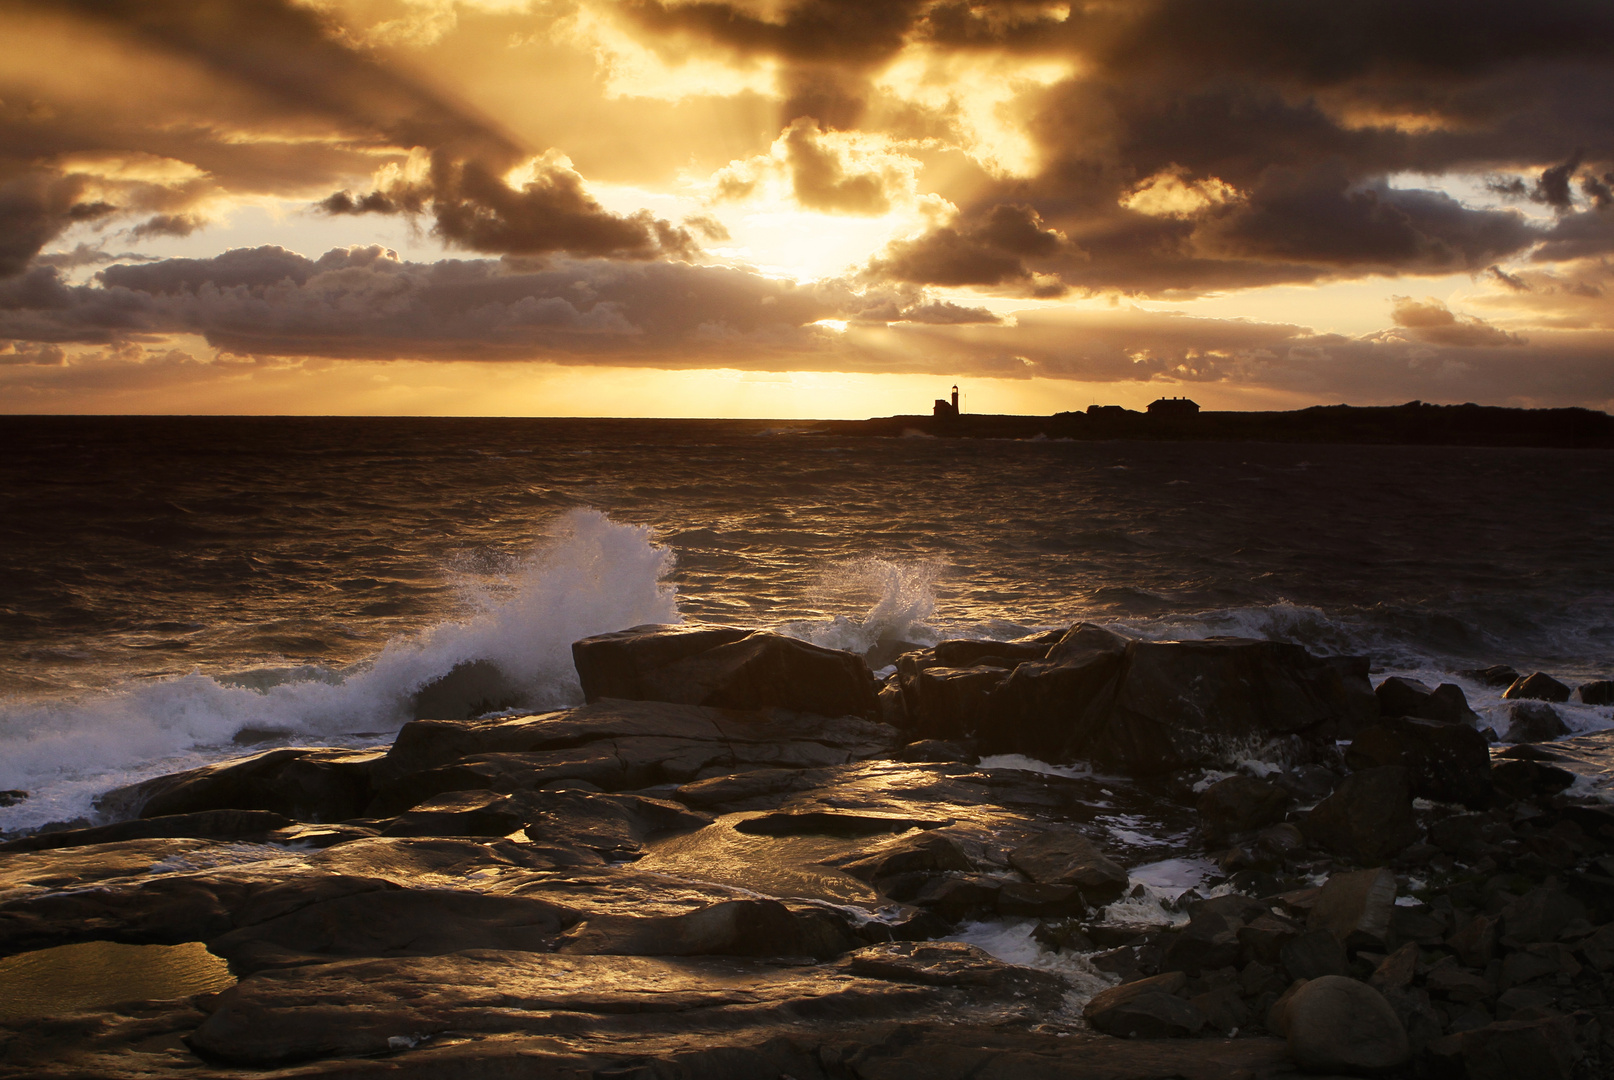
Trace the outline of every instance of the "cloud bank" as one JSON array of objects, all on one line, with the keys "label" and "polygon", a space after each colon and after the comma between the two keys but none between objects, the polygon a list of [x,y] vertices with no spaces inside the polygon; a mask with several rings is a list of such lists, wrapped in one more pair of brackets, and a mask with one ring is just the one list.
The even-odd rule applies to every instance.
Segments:
[{"label": "cloud bank", "polygon": [[[1614,7],[1594,0],[1364,0],[1346,5],[1267,0],[1107,0],[1069,5],[1030,0],[431,0],[20,0],[0,8],[0,312],[0,359],[10,378],[64,379],[99,355],[137,366],[187,335],[228,358],[545,361],[572,364],[870,372],[1257,386],[1325,396],[1608,402],[1611,262],[1614,239]],[[1284,320],[1170,317],[1145,306],[1354,284],[1377,289],[1373,332],[1320,333]],[[268,207],[320,242],[205,246],[245,207]],[[870,238],[835,272],[796,273],[791,260],[829,234]],[[412,231],[433,254],[409,262],[365,241],[378,224]]]}]

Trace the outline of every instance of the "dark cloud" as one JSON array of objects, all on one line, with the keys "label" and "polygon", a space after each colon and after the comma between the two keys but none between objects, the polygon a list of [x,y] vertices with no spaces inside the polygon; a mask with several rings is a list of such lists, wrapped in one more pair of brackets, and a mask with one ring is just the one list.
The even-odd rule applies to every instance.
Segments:
[{"label": "dark cloud", "polygon": [[1566,261],[1591,257],[1604,257],[1614,252],[1614,213],[1595,209],[1560,214],[1550,229],[1545,232],[1542,243],[1532,252],[1532,259],[1538,262]]},{"label": "dark cloud", "polygon": [[130,236],[136,238],[154,236],[187,237],[206,224],[205,220],[195,213],[170,213],[155,215],[131,229]]},{"label": "dark cloud", "polygon": [[564,259],[537,267],[483,260],[408,264],[381,247],[338,249],[312,260],[278,247],[233,250],[211,259],[181,259],[106,268],[93,285],[69,286],[54,269],[39,267],[0,285],[0,337],[58,342],[105,343],[183,332],[202,334],[214,347],[246,354],[364,359],[551,358],[597,356],[677,366],[689,355],[714,356],[763,345],[773,349],[812,350],[820,333],[809,325],[822,318],[852,315],[875,301],[836,284],[804,288],[735,270],[677,264]]},{"label": "dark cloud", "polygon": [[1583,192],[1589,201],[1599,210],[1607,208],[1614,203],[1614,172],[1609,172],[1600,177],[1590,173],[1583,174],[1579,180]]},{"label": "dark cloud", "polygon": [[1560,210],[1568,209],[1571,205],[1571,179],[1575,170],[1579,167],[1583,156],[1582,152],[1577,151],[1569,160],[1544,170],[1536,182],[1532,195],[1536,200]]},{"label": "dark cloud", "polygon": [[1336,167],[1327,166],[1303,174],[1274,169],[1244,205],[1211,220],[1203,234],[1209,247],[1231,255],[1353,270],[1423,273],[1476,269],[1526,248],[1538,235],[1516,212],[1471,210],[1443,192],[1392,188],[1387,183],[1355,184]]},{"label": "dark cloud", "polygon": [[104,201],[85,198],[85,178],[33,170],[0,182],[0,278],[19,273],[36,253],[69,226],[106,217],[115,209]]},{"label": "dark cloud", "polygon": [[456,160],[441,152],[432,156],[428,179],[406,180],[357,198],[344,191],[321,201],[319,207],[330,214],[429,212],[435,218],[433,232],[450,245],[475,251],[516,255],[533,255],[554,252],[639,259],[670,255],[691,255],[696,245],[687,231],[643,211],[623,216],[607,211],[584,189],[582,177],[562,161],[539,159],[531,179],[516,189],[481,162]]},{"label": "dark cloud", "polygon": [[1486,269],[1486,274],[1509,290],[1516,292],[1527,292],[1531,290],[1531,285],[1523,278],[1517,275],[1509,273],[1494,264]]},{"label": "dark cloud", "polygon": [[[523,149],[486,117],[403,74],[344,38],[341,28],[313,6],[281,0],[242,4],[221,0],[21,0],[0,10],[0,30],[16,48],[29,48],[30,34],[45,42],[77,36],[99,43],[80,80],[87,86],[105,82],[105,107],[95,109],[70,96],[57,104],[48,95],[25,108],[0,104],[0,276],[18,273],[32,256],[73,224],[127,214],[150,215],[131,230],[132,237],[188,235],[204,222],[194,207],[221,192],[296,192],[329,177],[374,169],[378,154],[422,146],[494,169],[520,159]],[[113,159],[165,157],[193,168],[190,178],[130,181],[49,162],[84,153]],[[177,61],[188,67],[172,87],[151,73]]]},{"label": "dark cloud", "polygon": [[1305,171],[1270,169],[1256,188],[1224,203],[1205,202],[1180,214],[1150,215],[1116,206],[1072,213],[1061,223],[1064,233],[1047,226],[1032,207],[997,204],[911,240],[898,241],[870,262],[869,274],[906,282],[944,286],[1016,286],[1032,292],[1054,278],[1073,288],[1144,293],[1193,292],[1376,273],[1477,272],[1503,258],[1520,253],[1546,236],[1514,211],[1471,210],[1441,191],[1393,188],[1384,182],[1358,183],[1336,164]]},{"label": "dark cloud", "polygon": [[1218,74],[1232,57],[1247,72],[1318,87],[1369,78],[1420,76],[1427,79],[1476,77],[1499,66],[1538,58],[1594,59],[1614,48],[1614,11],[1594,0],[1544,0],[1526,5],[1503,0],[1358,0],[1349,4],[1298,4],[1280,0],[1233,0],[1207,5],[1190,0],[1161,0],[1127,5],[1091,4],[1073,18],[1075,32],[1098,42],[1097,55],[1109,69],[1191,81]]},{"label": "dark cloud", "polygon": [[910,283],[955,286],[971,285],[994,286],[1012,282],[1029,282],[1033,275],[1026,260],[1047,259],[1068,249],[1064,235],[1046,228],[1036,210],[1026,205],[998,204],[985,211],[978,221],[964,227],[942,226],[931,230],[919,238],[895,242],[869,265],[871,275]]},{"label": "dark cloud", "polygon": [[[965,54],[979,50],[1072,60],[1074,76],[1019,103],[1043,166],[1031,177],[1002,179],[969,192],[957,220],[894,244],[870,265],[893,280],[1037,292],[1055,275],[1074,287],[1148,293],[1191,292],[1372,273],[1472,272],[1527,249],[1540,237],[1522,216],[1467,207],[1437,189],[1417,190],[1389,178],[1410,173],[1508,172],[1523,162],[1564,161],[1566,147],[1604,144],[1614,116],[1614,8],[1571,0],[1522,5],[1493,0],[1297,4],[1284,0],[1238,0],[1209,6],[1190,0],[1075,5],[1065,19],[1039,4],[865,3],[854,5],[869,31],[839,50],[825,43],[845,34],[849,4],[803,4],[766,19],[746,4],[632,4],[632,17],[647,33],[693,37],[748,58],[769,56],[840,103],[788,114],[861,116],[877,98],[868,78],[914,42]],[[1122,205],[1136,185],[1168,170],[1235,189],[1246,198],[1171,221],[1144,221]],[[999,205],[1026,205],[1070,243],[1050,254],[1013,253],[981,235]],[[1579,163],[1573,159],[1502,187],[1567,210]],[[1603,182],[1588,172],[1578,182],[1593,201]],[[903,113],[912,130],[934,130]],[[925,123],[954,123],[942,112]],[[820,208],[847,209],[826,197]]]}]

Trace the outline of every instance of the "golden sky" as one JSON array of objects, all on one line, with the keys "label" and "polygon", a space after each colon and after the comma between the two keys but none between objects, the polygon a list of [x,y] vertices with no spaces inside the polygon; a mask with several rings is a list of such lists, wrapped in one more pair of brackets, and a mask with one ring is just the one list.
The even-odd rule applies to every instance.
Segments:
[{"label": "golden sky", "polygon": [[957,381],[969,411],[1041,413],[1186,395],[1213,409],[1434,401],[1614,408],[1614,6],[1603,0],[1219,0],[1092,0],[1070,3],[877,0],[0,0],[0,409],[11,412],[340,413],[852,417],[923,411]]}]

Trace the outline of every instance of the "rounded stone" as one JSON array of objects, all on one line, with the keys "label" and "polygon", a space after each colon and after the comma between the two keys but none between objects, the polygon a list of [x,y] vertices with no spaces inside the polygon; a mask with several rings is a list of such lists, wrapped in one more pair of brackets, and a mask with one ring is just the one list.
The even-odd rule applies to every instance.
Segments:
[{"label": "rounded stone", "polygon": [[1288,1042],[1291,1057],[1304,1070],[1320,1073],[1371,1074],[1395,1068],[1409,1060],[1410,1049],[1406,1033],[1396,1013],[1380,993],[1364,983],[1342,976],[1325,976],[1311,980],[1297,990],[1287,1006]]}]

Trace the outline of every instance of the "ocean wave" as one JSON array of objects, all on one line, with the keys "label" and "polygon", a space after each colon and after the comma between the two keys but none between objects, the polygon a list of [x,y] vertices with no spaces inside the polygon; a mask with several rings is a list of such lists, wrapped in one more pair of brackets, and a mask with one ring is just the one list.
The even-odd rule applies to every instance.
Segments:
[{"label": "ocean wave", "polygon": [[414,693],[467,660],[494,663],[535,708],[562,707],[582,702],[569,647],[578,638],[644,623],[681,621],[676,594],[669,580],[675,558],[645,527],[618,523],[599,511],[579,510],[560,517],[548,536],[501,576],[465,580],[468,616],[389,642],[377,656],[341,670],[313,664],[209,676],[199,672],[61,700],[14,698],[0,705],[0,789],[25,789],[30,797],[0,811],[0,829],[13,830],[90,814],[94,795],[117,785],[226,757],[236,736],[247,729],[285,733],[304,743],[348,745],[391,735],[407,718]]}]

